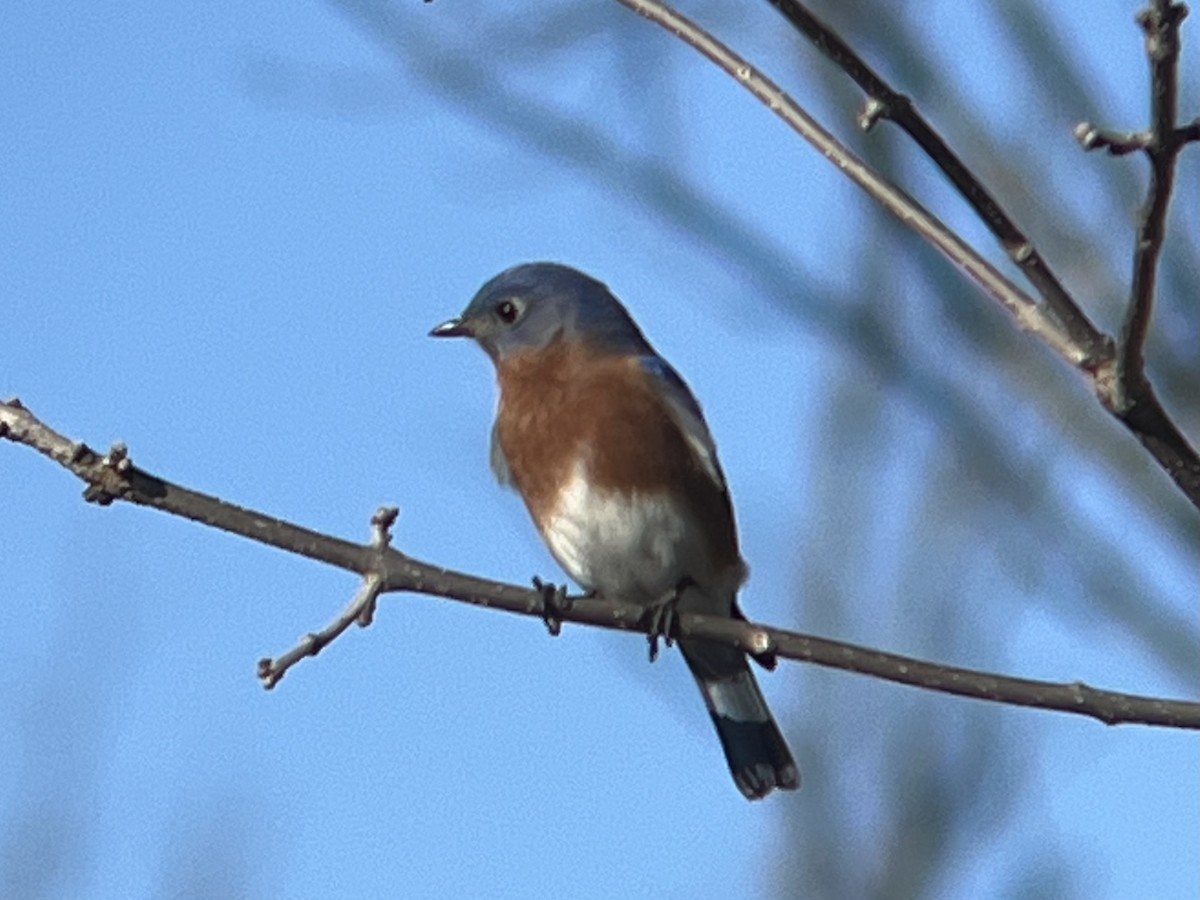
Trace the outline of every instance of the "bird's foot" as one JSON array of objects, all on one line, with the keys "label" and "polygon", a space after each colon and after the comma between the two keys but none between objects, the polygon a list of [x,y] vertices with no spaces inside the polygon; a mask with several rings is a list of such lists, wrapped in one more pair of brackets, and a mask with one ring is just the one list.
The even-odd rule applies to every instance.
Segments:
[{"label": "bird's foot", "polygon": [[648,608],[646,621],[649,647],[649,662],[654,663],[658,657],[660,637],[667,648],[674,644],[673,633],[676,625],[679,601],[683,590],[691,583],[686,580],[681,583],[665,597]]},{"label": "bird's foot", "polygon": [[562,621],[560,617],[562,613],[570,610],[573,601],[568,598],[566,584],[558,585],[548,582],[543,582],[539,577],[535,576],[532,580],[533,586],[541,595],[543,607],[543,621],[551,636],[558,636],[561,632]]}]

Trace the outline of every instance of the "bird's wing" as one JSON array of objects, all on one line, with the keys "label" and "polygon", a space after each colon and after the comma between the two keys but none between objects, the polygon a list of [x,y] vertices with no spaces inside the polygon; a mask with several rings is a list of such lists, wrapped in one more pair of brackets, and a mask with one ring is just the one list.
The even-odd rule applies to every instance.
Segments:
[{"label": "bird's wing", "polygon": [[680,429],[705,472],[724,494],[726,490],[726,483],[718,461],[715,445],[698,404],[685,382],[665,360],[656,355],[638,357],[639,364],[654,380],[668,412]]}]

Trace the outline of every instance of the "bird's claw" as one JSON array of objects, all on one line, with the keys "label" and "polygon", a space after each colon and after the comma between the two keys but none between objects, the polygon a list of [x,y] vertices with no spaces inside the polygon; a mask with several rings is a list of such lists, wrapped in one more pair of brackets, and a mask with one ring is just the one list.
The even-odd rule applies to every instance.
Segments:
[{"label": "bird's claw", "polygon": [[656,661],[659,651],[659,641],[661,637],[666,647],[671,647],[675,641],[672,635],[676,622],[679,597],[678,592],[674,592],[669,596],[649,608],[647,626],[649,650],[649,661],[652,663]]},{"label": "bird's claw", "polygon": [[571,601],[567,596],[567,590],[566,585],[558,585],[548,582],[544,582],[536,575],[532,580],[533,586],[541,595],[543,607],[543,621],[551,636],[558,636],[561,632],[562,621],[560,615],[571,608]]}]

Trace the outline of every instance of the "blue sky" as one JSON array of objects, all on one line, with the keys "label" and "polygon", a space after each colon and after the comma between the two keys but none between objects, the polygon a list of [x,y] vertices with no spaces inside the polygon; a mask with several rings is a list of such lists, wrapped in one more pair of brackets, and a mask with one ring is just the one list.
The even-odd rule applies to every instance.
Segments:
[{"label": "blue sky", "polygon": [[[490,119],[464,111],[443,83],[470,84],[471,71],[416,54],[403,61],[344,14],[322,4],[215,3],[199,9],[136,2],[114,9],[17,4],[0,30],[0,94],[5,112],[0,197],[0,395],[17,395],[52,426],[98,447],[122,438],[137,464],[166,478],[343,537],[364,540],[376,505],[399,504],[396,546],[421,559],[514,582],[559,574],[514,497],[495,486],[485,460],[494,393],[489,363],[475,348],[425,337],[495,272],[522,259],[566,260],[608,281],[700,398],[723,456],[753,574],[742,600],[752,617],[909,653],[930,651],[906,606],[872,605],[901,574],[910,514],[999,501],[970,481],[943,497],[920,474],[959,441],[900,384],[869,373],[813,319],[799,322],[763,296],[755,280],[658,215],[633,182],[617,186],[512,138],[526,124],[511,105]],[[77,482],[31,452],[0,444],[0,722],[0,812],[7,866],[26,896],[571,896],[766,897],[787,877],[791,818],[807,800],[844,787],[841,816],[863,826],[905,786],[854,768],[862,748],[889,740],[872,715],[910,705],[952,719],[979,717],[1021,748],[1019,788],[994,828],[967,833],[937,896],[1012,897],[1013,861],[1053,847],[1085,897],[1190,897],[1200,892],[1200,780],[1196,736],[924,696],[850,675],[787,665],[762,680],[808,780],[799,794],[748,805],[731,785],[704,709],[677,654],[648,667],[637,638],[569,626],[553,641],[538,622],[421,597],[387,596],[372,629],[349,634],[264,693],[253,665],[332,617],[356,587],[345,574],[148,510],[84,505]],[[595,4],[555,20],[564,35],[597,30],[570,52],[512,50],[512,73],[485,93],[543,87],[545,104],[697,177],[820,280],[799,291],[815,308],[857,277],[840,251],[867,216],[851,187],[715,71],[624,11]],[[1069,565],[1074,548],[1029,540],[1020,552],[1033,575],[1012,576],[971,517],[959,542],[919,586],[967,591],[961,630],[993,642],[981,659],[966,649],[953,662],[1138,692],[1196,696],[1196,649],[1187,679],[1085,608],[1087,588]],[[1186,532],[1136,502],[1136,486],[1048,438],[1038,410],[1004,400],[1021,387],[1021,372],[981,372],[973,381],[1013,426],[1013,441],[1064,499],[1062,516],[1093,522],[1095,540],[1127,542],[1142,589],[1194,628],[1200,568]],[[862,542],[850,615],[832,624],[796,598],[820,593],[802,561],[836,553],[804,511],[853,474],[816,464],[828,431],[849,436],[865,406],[906,437],[880,468],[888,502],[841,512]],[[1063,5],[1059,32],[1121,117],[1141,122],[1140,44],[1129,3]],[[974,75],[1002,133],[1019,132],[1023,105],[997,86],[992,20],[958,22],[955,4],[940,3],[929,39]],[[496,11],[444,1],[393,6],[409,40],[426,34],[452,48],[503,47]],[[793,46],[767,9],[723,34],[765,61]],[[1055,598],[1009,619],[973,607],[1014,584],[1038,584]],[[659,54],[670,71],[644,74],[664,95],[642,106],[617,104],[624,80]],[[846,769],[805,768],[806,733],[838,736]],[[1093,187],[1066,171],[1062,202],[1086,204]],[[891,289],[903,303],[921,292],[900,270]],[[1118,249],[1130,246],[1126,229],[1101,229]],[[1155,479],[1153,466],[1131,453],[1141,479]],[[1052,139],[1069,141],[1068,109]]]}]

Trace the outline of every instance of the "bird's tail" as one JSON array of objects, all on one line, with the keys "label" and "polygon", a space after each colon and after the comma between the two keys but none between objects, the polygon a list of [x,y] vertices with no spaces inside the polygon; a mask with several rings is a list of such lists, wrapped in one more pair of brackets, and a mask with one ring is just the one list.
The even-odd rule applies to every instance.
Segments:
[{"label": "bird's tail", "polygon": [[679,640],[681,651],[700,688],[722,744],[734,781],[748,799],[762,799],[775,788],[791,790],[800,787],[800,777],[792,755],[768,707],[744,654],[734,648],[699,640]]}]

